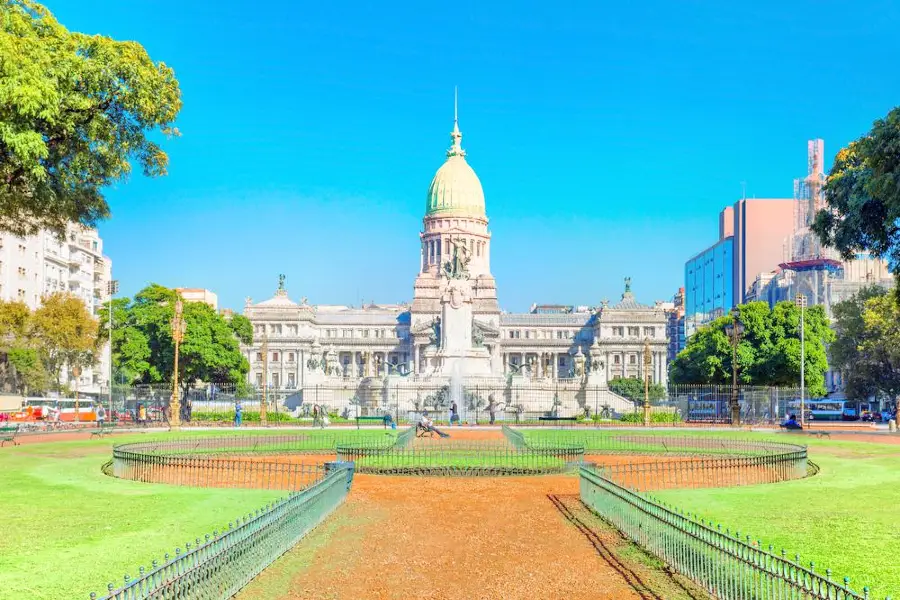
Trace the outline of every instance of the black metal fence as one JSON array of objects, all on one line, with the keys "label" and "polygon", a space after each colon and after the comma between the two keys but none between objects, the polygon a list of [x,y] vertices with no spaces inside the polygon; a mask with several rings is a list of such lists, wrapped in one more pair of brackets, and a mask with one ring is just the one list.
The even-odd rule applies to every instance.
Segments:
[{"label": "black metal fence", "polygon": [[713,597],[725,600],[747,600],[785,598],[804,600],[863,600],[869,597],[868,588],[858,592],[851,589],[848,578],[836,582],[829,571],[817,573],[812,565],[803,565],[798,557],[790,560],[783,549],[779,555],[770,544],[766,549],[761,542],[695,517],[663,505],[649,497],[610,478],[601,470],[582,468],[580,472],[582,500],[634,542],[661,560],[672,569],[704,587]]},{"label": "black metal fence", "polygon": [[[411,422],[426,409],[437,423],[448,423],[450,404],[455,401],[463,420],[485,424],[563,424],[557,418],[573,419],[568,423],[601,427],[643,424],[643,390],[614,390],[605,385],[588,385],[575,380],[529,380],[516,377],[488,384],[481,380],[464,384],[458,394],[451,394],[449,385],[400,377],[389,377],[384,379],[336,380],[319,385],[261,390],[229,384],[204,384],[180,390],[181,422],[185,425],[235,425],[237,404],[241,407],[241,425],[259,425],[264,399],[267,425],[312,425],[314,412],[327,414],[331,423],[351,422],[358,416],[390,416],[397,423]],[[669,385],[664,393],[651,395],[651,421],[654,426],[680,427],[731,423],[730,402],[735,398],[740,405],[742,424],[770,424],[782,421],[791,410],[796,411],[800,396],[797,388],[738,386],[736,395],[727,385]],[[168,422],[171,385],[161,385],[114,387],[112,396],[111,421],[122,424],[144,425]],[[105,395],[100,402],[109,403]]]},{"label": "black metal fence", "polygon": [[[120,588],[110,583],[103,598],[110,600],[180,599],[185,600],[224,600],[232,597],[265,568],[294,545],[344,501],[352,481],[353,471],[351,466],[342,465],[325,474],[306,489],[292,493],[282,500],[228,523],[228,530],[214,532],[176,549],[174,556],[167,554],[161,562],[153,561],[149,568],[139,567],[137,578],[126,575]],[[99,596],[91,593],[92,600]]]}]

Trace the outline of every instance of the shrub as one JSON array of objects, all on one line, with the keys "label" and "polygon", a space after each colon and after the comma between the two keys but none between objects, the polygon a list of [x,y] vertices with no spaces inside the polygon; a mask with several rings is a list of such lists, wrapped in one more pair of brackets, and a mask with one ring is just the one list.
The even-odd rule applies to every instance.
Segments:
[{"label": "shrub", "polygon": [[[218,412],[196,411],[191,414],[191,422],[234,422],[235,411],[233,410]],[[267,422],[294,422],[297,420],[288,413],[269,411],[267,414]],[[260,422],[260,413],[257,411],[243,411],[242,416],[242,422],[249,423]]]},{"label": "shrub", "polygon": [[[650,416],[651,423],[668,423],[681,422],[681,416],[674,412],[652,412]],[[639,411],[638,412],[628,413],[622,415],[619,420],[622,422],[631,423],[643,423],[643,412]]]}]

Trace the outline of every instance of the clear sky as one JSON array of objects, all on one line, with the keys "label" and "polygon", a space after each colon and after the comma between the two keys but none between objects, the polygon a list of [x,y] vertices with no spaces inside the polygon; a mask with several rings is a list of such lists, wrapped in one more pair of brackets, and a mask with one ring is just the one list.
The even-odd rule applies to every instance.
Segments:
[{"label": "clear sky", "polygon": [[418,235],[428,185],[450,142],[454,84],[460,88],[460,122],[469,161],[483,182],[492,233],[492,268],[504,310],[525,310],[533,302],[587,304],[617,298],[628,275],[639,300],[669,299],[682,283],[684,261],[716,239],[718,210],[740,198],[742,181],[749,197],[790,197],[793,178],[806,173],[806,139],[824,137],[828,166],[837,149],[861,134],[900,100],[896,61],[900,53],[900,4],[891,1],[609,2],[307,2],[275,0],[257,4],[227,0],[48,0],[48,6],[69,29],[136,40],[177,71],[185,105],[177,124],[184,136],[164,144],[172,160],[169,177],[152,180],[137,176],[108,193],[114,217],[100,227],[123,293],[131,294],[151,280],[169,286],[205,287],[219,294],[220,306],[241,308],[246,295],[257,301],[270,297],[282,272],[292,297],[318,303],[397,302],[410,299],[419,259]]}]

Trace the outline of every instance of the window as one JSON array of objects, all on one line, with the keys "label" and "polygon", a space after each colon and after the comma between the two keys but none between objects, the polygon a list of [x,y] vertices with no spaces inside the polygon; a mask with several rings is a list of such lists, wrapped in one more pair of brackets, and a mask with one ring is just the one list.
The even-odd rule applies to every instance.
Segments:
[{"label": "window", "polygon": [[639,336],[640,330],[639,332],[639,327],[628,327],[628,335],[631,336]]},{"label": "window", "polygon": [[277,373],[272,373],[272,383],[273,387],[278,388],[279,386],[279,374]]},{"label": "window", "polygon": [[288,373],[288,384],[287,382],[288,387],[293,388],[295,385],[295,374],[293,373]]},{"label": "window", "polygon": [[[257,352],[256,355],[256,360],[258,361],[262,361],[263,359],[262,353],[261,352]],[[115,313],[113,313],[113,317],[115,317]]]},{"label": "window", "polygon": [[615,365],[619,365],[621,361],[620,360],[620,356],[617,354],[613,356],[613,362]]},{"label": "window", "polygon": [[653,327],[644,327],[644,336],[652,338],[655,337],[655,328]]},{"label": "window", "polygon": [[289,354],[288,352],[288,357],[287,361],[292,363],[295,362],[295,353],[291,352]]},{"label": "window", "polygon": [[256,373],[256,384],[258,387],[262,386],[262,373]]},{"label": "window", "polygon": [[282,326],[279,324],[273,324],[271,325],[270,326],[270,333],[274,334],[275,335],[280,335],[282,332]]},{"label": "window", "polygon": [[629,356],[629,364],[632,365],[636,365],[636,355],[632,354],[630,355]]},{"label": "window", "polygon": [[279,360],[279,353],[277,352],[273,352],[272,354],[272,358],[273,362],[278,362]]},{"label": "window", "polygon": [[370,333],[370,332],[367,328],[366,330],[362,330],[362,337],[364,338],[368,338]]},{"label": "window", "polygon": [[352,336],[352,330],[350,329],[344,329],[343,332],[343,337],[346,338],[351,338]]},{"label": "window", "polygon": [[525,339],[530,339],[530,331],[526,330],[525,333]]},{"label": "window", "polygon": [[558,359],[558,368],[560,369],[564,369],[566,365],[566,360],[565,356],[559,356]]},{"label": "window", "polygon": [[295,324],[289,324],[288,327],[288,334],[292,336],[296,336],[298,333],[298,326]]},{"label": "window", "polygon": [[619,326],[615,326],[611,329],[613,330],[613,335],[623,337],[624,335],[624,327]]}]

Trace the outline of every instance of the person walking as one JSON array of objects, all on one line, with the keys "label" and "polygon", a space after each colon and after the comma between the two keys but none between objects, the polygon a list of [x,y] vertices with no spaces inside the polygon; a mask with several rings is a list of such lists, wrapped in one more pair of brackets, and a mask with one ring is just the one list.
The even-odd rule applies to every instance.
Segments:
[{"label": "person walking", "polygon": [[106,419],[106,411],[103,405],[99,404],[96,409],[96,419],[98,426],[102,428]]},{"label": "person walking", "polygon": [[240,428],[242,424],[242,416],[243,408],[241,402],[237,401],[235,405],[235,410],[234,423],[235,427]]},{"label": "person walking", "polygon": [[453,426],[455,422],[457,426],[460,425],[459,420],[458,408],[457,403],[453,401],[450,407],[450,426]]}]

